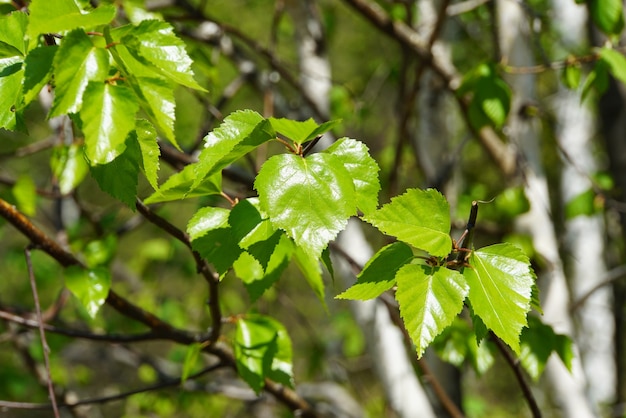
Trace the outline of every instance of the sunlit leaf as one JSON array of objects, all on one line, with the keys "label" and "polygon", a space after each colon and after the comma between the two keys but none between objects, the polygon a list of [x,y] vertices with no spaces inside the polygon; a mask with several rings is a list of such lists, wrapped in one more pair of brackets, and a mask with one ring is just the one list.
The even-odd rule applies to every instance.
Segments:
[{"label": "sunlit leaf", "polygon": [[322,153],[311,155],[305,158],[296,155],[286,154],[274,156],[264,163],[255,181],[262,209],[268,214],[273,225],[286,231],[291,238],[312,257],[316,259],[320,257],[322,251],[347,223],[348,218],[356,213],[356,196],[353,183],[341,160],[331,154]]},{"label": "sunlit leaf", "polygon": [[275,138],[275,134],[268,121],[256,112],[249,110],[235,112],[226,117],[219,127],[208,133],[204,139],[204,148],[201,152],[195,165],[196,180],[192,186],[192,190],[200,184],[207,176],[211,176],[245,155],[260,145]]},{"label": "sunlit leaf", "polygon": [[379,167],[375,160],[370,156],[369,151],[366,145],[359,141],[347,138],[341,138],[324,151],[332,154],[340,158],[353,181],[356,193],[357,203],[357,207],[366,215],[376,210],[378,203],[378,196],[380,189],[380,184],[378,176]]},{"label": "sunlit leaf", "polygon": [[465,298],[468,292],[468,286],[463,276],[459,272],[445,268],[411,264],[407,264],[400,268],[396,276],[397,289],[396,298],[400,306],[400,312],[408,332],[416,347],[417,355],[421,357],[425,349],[434,339],[440,333],[451,324],[455,317],[461,312]]},{"label": "sunlit leaf", "polygon": [[115,235],[108,235],[102,239],[90,241],[83,250],[83,255],[88,267],[93,268],[106,265],[110,263],[116,255],[117,247],[117,240]]},{"label": "sunlit leaf", "polygon": [[391,202],[383,206],[377,211],[365,217],[366,221],[372,224],[382,232],[396,237],[400,240],[426,251],[435,257],[444,257],[448,255],[453,247],[449,234],[450,228],[450,217],[448,204],[444,197],[437,191],[433,189],[424,190],[410,189],[402,195],[392,198]]},{"label": "sunlit leaf", "polygon": [[183,170],[170,176],[152,195],[145,199],[145,203],[148,204],[178,200],[187,198],[191,198],[212,195],[217,195],[222,192],[221,185],[223,179],[220,171],[207,178],[198,186],[191,191],[193,184],[197,178],[195,173],[194,166],[191,164],[186,166]]},{"label": "sunlit leaf", "polygon": [[23,175],[18,178],[12,189],[12,193],[15,198],[18,207],[22,212],[28,216],[32,216],[35,215],[37,208],[37,193],[35,184],[31,176]]},{"label": "sunlit leaf", "polygon": [[[81,29],[76,29],[65,36],[54,58],[55,97],[48,117],[52,117],[68,113],[75,113],[79,111],[83,103],[83,94],[89,82],[94,81],[103,82],[108,75],[109,63],[109,58],[105,49],[96,47],[88,35]],[[34,3],[46,3],[44,0]]]},{"label": "sunlit leaf", "polygon": [[156,190],[158,189],[158,176],[160,149],[157,140],[157,135],[153,126],[148,122],[144,120],[137,120],[135,129],[137,139],[141,152],[142,166],[147,179],[151,186]]},{"label": "sunlit leaf", "polygon": [[327,310],[325,298],[325,288],[322,276],[322,271],[320,263],[317,258],[314,258],[300,247],[296,247],[293,255],[293,259],[309,285],[316,295],[318,299],[325,309]]},{"label": "sunlit leaf", "polygon": [[313,139],[322,134],[330,130],[335,126],[340,123],[340,120],[329,121],[319,125],[311,118],[304,121],[297,121],[285,118],[269,118],[270,121],[274,129],[281,134],[290,139],[295,143],[300,144]]},{"label": "sunlit leaf", "polygon": [[80,116],[83,123],[83,130],[85,134],[85,151],[91,165],[106,164],[112,161],[124,151],[126,138],[135,126],[135,115],[138,110],[136,99],[131,90],[123,85],[117,85],[100,82],[89,82],[84,94],[85,100]]},{"label": "sunlit leaf", "polygon": [[17,56],[23,57],[26,53],[27,47],[27,42],[25,39],[25,33],[28,20],[28,15],[23,12],[17,11],[0,17],[0,62],[4,61],[5,58]]},{"label": "sunlit leaf", "polygon": [[375,254],[367,263],[357,277],[357,283],[344,292],[335,297],[339,299],[365,300],[377,297],[384,292],[390,289],[396,282],[396,274],[400,268],[411,261],[413,257],[413,253],[410,247],[402,242],[395,242],[384,247]]},{"label": "sunlit leaf", "polygon": [[99,267],[92,269],[86,269],[76,266],[70,266],[65,271],[65,285],[72,294],[77,297],[84,307],[89,315],[94,318],[102,305],[103,305],[109,292],[111,281],[110,273],[107,269]]},{"label": "sunlit leaf", "polygon": [[624,27],[623,4],[621,0],[588,0],[590,15],[593,21],[601,31],[608,35],[619,35]]},{"label": "sunlit leaf", "polygon": [[28,34],[32,40],[39,34],[64,32],[76,28],[89,28],[101,25],[107,24],[114,19],[116,12],[116,8],[112,5],[103,5],[95,9],[87,11],[81,10],[76,2],[72,0],[36,0],[29,4],[30,20],[28,28]]},{"label": "sunlit leaf", "polygon": [[78,186],[89,172],[89,168],[84,156],[83,149],[83,145],[76,144],[72,144],[68,146],[58,146],[54,148],[50,163],[54,175],[57,179],[60,194],[68,194]]},{"label": "sunlit leaf", "polygon": [[291,341],[284,326],[274,319],[264,316],[255,314],[237,318],[234,351],[238,373],[255,392],[259,393],[263,386],[266,377],[286,386],[293,387],[292,352]]},{"label": "sunlit leaf", "polygon": [[530,307],[532,287],[534,283],[534,276],[527,256],[517,247],[511,244],[503,243],[483,248],[477,251],[473,251],[469,259],[470,268],[464,268],[463,274],[470,286],[469,297],[474,313],[480,317],[485,325],[513,349],[516,353],[520,354],[519,337],[522,329],[527,323],[526,317]]},{"label": "sunlit leaf", "polygon": [[610,48],[600,48],[600,60],[608,65],[608,68],[611,74],[617,79],[626,85],[626,57],[622,53]]},{"label": "sunlit leaf", "polygon": [[195,80],[191,68],[192,62],[186,51],[184,42],[174,34],[173,28],[169,23],[158,20],[144,20],[127,32],[121,40],[135,58],[144,63],[152,64],[154,68],[166,77],[179,84],[199,90],[205,91]]},{"label": "sunlit leaf", "polygon": [[24,71],[21,67],[22,63],[18,61],[19,62],[0,70],[0,96],[0,128],[4,128],[10,130],[20,129],[22,123],[20,119],[22,115],[17,111],[17,107],[20,101]]}]

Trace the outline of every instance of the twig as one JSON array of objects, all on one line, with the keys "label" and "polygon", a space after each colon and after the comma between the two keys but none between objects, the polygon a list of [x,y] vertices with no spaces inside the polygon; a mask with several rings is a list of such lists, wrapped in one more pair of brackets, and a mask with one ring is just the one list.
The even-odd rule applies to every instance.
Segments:
[{"label": "twig", "polygon": [[626,265],[622,265],[612,269],[606,273],[605,277],[598,283],[590,289],[582,296],[572,303],[569,309],[570,313],[573,313],[581,307],[594,292],[605,286],[609,285],[618,280],[626,277]]},{"label": "twig", "polygon": [[522,391],[531,411],[533,418],[541,418],[542,415],[538,405],[529,385],[524,378],[520,365],[519,360],[513,357],[503,342],[491,331],[489,332],[491,340],[494,341],[497,347],[513,371]]},{"label": "twig", "polygon": [[[71,409],[82,405],[101,404],[124,399],[136,394],[162,389],[174,386],[181,384],[181,378],[171,379],[152,385],[141,388],[128,391],[113,395],[84,399],[76,402],[59,404],[59,407]],[[53,405],[45,403],[15,402],[0,400],[0,407],[10,409],[46,410],[53,408]],[[189,376],[187,380],[195,379],[220,368],[228,366],[226,363],[219,362],[200,371]]]},{"label": "twig", "polygon": [[31,256],[31,246],[29,245],[24,250],[28,272],[30,282],[34,300],[37,319],[39,326],[39,330],[43,353],[48,390],[51,403],[55,418],[60,418],[59,411],[57,405],[55,393],[50,369],[49,354],[50,349],[47,343],[43,326],[41,309],[38,294]]}]

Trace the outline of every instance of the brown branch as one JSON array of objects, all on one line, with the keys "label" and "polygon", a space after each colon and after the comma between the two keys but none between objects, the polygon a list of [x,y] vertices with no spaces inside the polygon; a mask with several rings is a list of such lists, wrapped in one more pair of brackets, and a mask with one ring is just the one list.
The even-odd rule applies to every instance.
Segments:
[{"label": "brown branch", "polygon": [[42,323],[42,315],[37,288],[31,257],[31,248],[29,244],[24,250],[30,283],[34,300],[36,314],[42,347],[48,391],[51,404],[55,418],[59,418],[60,416],[57,404],[50,368],[50,364],[49,355],[50,349],[47,342],[44,329]]}]

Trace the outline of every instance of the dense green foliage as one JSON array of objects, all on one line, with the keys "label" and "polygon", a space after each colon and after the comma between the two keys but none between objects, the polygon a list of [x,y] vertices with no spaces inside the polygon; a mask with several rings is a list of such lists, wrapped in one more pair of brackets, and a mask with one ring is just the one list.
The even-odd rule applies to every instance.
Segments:
[{"label": "dense green foliage", "polygon": [[[123,16],[117,4],[100,3],[96,8],[71,0],[34,0],[26,11],[7,11],[0,19],[0,127],[39,138],[37,124],[31,112],[42,89],[54,92],[46,118],[62,117],[72,134],[55,144],[48,161],[57,199],[66,198],[94,184],[132,211],[138,211],[159,227],[160,237],[137,243],[132,252],[108,229],[119,207],[107,214],[100,195],[90,204],[100,233],[96,238],[85,233],[85,225],[76,225],[67,246],[78,263],[36,261],[36,274],[47,268],[62,275],[65,286],[80,304],[77,317],[105,332],[119,333],[120,319],[102,316],[102,307],[109,302],[122,315],[146,324],[158,336],[187,346],[175,356],[182,369],[182,382],[194,377],[201,351],[215,355],[232,367],[257,394],[269,385],[295,388],[294,358],[298,356],[282,318],[258,313],[258,300],[276,298],[281,279],[297,270],[320,311],[327,310],[326,271],[334,275],[331,258],[332,244],[353,216],[372,226],[373,242],[387,241],[362,268],[354,285],[332,297],[366,301],[391,290],[419,359],[432,344],[443,359],[459,366],[466,360],[481,374],[494,362],[489,346],[494,339],[504,340],[533,379],[539,378],[551,353],[556,352],[569,368],[572,355],[571,341],[542,322],[530,309],[541,310],[531,259],[517,246],[505,241],[477,248],[473,241],[477,202],[461,239],[454,239],[449,201],[436,189],[409,188],[380,206],[381,168],[364,142],[343,136],[321,152],[312,147],[326,133],[343,129],[341,120],[321,121],[266,117],[253,110],[236,110],[226,116],[197,143],[198,155],[172,170],[161,168],[164,150],[178,152],[191,143],[177,137],[177,99],[206,94],[206,73],[196,79],[192,57],[178,27],[125,1]],[[170,262],[187,245],[192,251],[196,266],[209,283],[209,310],[196,315],[197,324],[188,324],[179,302],[169,299],[164,306],[157,297],[131,302],[163,317],[163,324],[116,303],[110,292],[116,288],[114,260],[123,253],[140,277],[155,262]],[[502,66],[479,62],[463,79],[455,94],[467,105],[469,122],[474,129],[503,127],[511,109],[511,90],[502,77]],[[581,82],[580,63],[574,58],[563,67],[563,78],[571,89],[582,85],[582,96],[605,89],[609,74],[626,83],[626,58],[609,44],[599,49],[591,74]],[[591,16],[599,28],[611,37],[620,33],[624,25],[621,1],[589,1]],[[25,174],[1,198],[16,206],[20,212],[33,219],[40,203],[35,183]],[[250,298],[228,308],[229,316],[221,319],[218,289],[235,276]],[[264,158],[244,193],[233,192],[231,169],[244,166],[253,158]],[[187,227],[178,229],[166,220],[169,204],[183,207]],[[201,329],[210,323],[210,331],[185,340],[166,326]],[[586,205],[593,196],[568,211],[573,216],[594,212]],[[510,217],[527,210],[527,202],[517,196]],[[118,285],[130,294],[127,283]],[[36,249],[45,243],[32,242]]]}]

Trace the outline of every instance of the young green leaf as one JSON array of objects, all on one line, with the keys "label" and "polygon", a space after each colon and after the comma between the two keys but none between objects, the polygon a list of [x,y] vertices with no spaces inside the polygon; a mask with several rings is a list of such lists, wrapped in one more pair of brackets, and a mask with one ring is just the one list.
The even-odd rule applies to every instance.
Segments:
[{"label": "young green leaf", "polygon": [[520,354],[519,337],[522,329],[527,323],[527,314],[530,309],[532,287],[534,283],[534,275],[527,257],[519,248],[511,244],[504,243],[490,246],[472,252],[469,260],[470,268],[463,269],[463,274],[470,286],[469,297],[474,313],[481,318],[485,325],[513,349],[516,353]]},{"label": "young green leaf", "polygon": [[181,85],[199,90],[206,91],[195,81],[191,67],[192,61],[187,54],[184,42],[175,35],[172,26],[165,21],[153,20],[144,20],[127,32],[121,40],[131,54],[139,61],[145,64],[150,65],[164,76]]},{"label": "young green leaf", "polygon": [[84,157],[84,145],[72,144],[68,146],[58,146],[54,148],[51,158],[50,163],[52,171],[57,180],[60,193],[65,195],[69,193],[79,185],[85,177],[89,171],[89,167]]},{"label": "young green leaf", "polygon": [[340,299],[365,300],[375,298],[392,287],[396,282],[396,275],[399,269],[411,261],[413,257],[413,253],[410,247],[402,242],[395,242],[384,247],[375,254],[367,263],[357,277],[357,283],[335,298]]},{"label": "young green leaf", "polygon": [[17,56],[22,57],[26,55],[27,47],[27,42],[25,39],[25,33],[28,22],[28,15],[24,12],[17,11],[6,15],[0,16],[0,59],[4,59]]},{"label": "young green leaf", "polygon": [[146,177],[151,186],[156,190],[158,189],[158,176],[160,149],[157,140],[157,135],[153,126],[146,120],[141,119],[136,121],[135,132],[141,153],[142,167]]},{"label": "young green leaf", "polygon": [[13,64],[1,69],[0,80],[0,114],[0,128],[4,128],[10,130],[23,129],[22,116],[22,112],[17,112],[16,110],[21,100],[22,84],[25,70],[21,69],[22,64],[18,58]]},{"label": "young green leaf", "polygon": [[187,225],[186,229],[192,241],[203,236],[208,232],[212,230],[228,226],[228,220],[230,213],[229,209],[214,207],[205,207],[198,210],[190,220]]},{"label": "young green leaf", "polygon": [[353,181],[356,193],[357,203],[357,207],[366,215],[376,210],[378,203],[378,195],[381,188],[378,175],[379,167],[375,160],[369,155],[369,151],[366,145],[359,141],[347,138],[341,138],[323,152],[330,153],[340,158]]},{"label": "young green leaf", "polygon": [[294,260],[299,269],[307,282],[316,295],[318,299],[323,306],[325,310],[328,310],[325,299],[325,292],[321,266],[318,258],[314,258],[301,247],[296,247],[294,253]]},{"label": "young green leaf", "polygon": [[86,269],[76,266],[70,266],[65,271],[65,284],[69,291],[76,296],[85,308],[88,314],[94,319],[99,309],[104,303],[109,292],[111,281],[110,273],[107,269],[100,267],[92,269]]},{"label": "young green leaf", "polygon": [[611,74],[617,79],[626,85],[626,57],[621,53],[613,49],[604,47],[600,49],[600,60],[608,65],[608,68]]},{"label": "young green leaf", "polygon": [[296,121],[284,118],[270,118],[269,120],[276,131],[298,144],[300,144],[313,139],[322,134],[330,130],[335,126],[340,123],[340,120],[329,121],[319,125],[311,118],[305,121]]},{"label": "young green leaf", "polygon": [[287,154],[273,156],[263,164],[255,182],[255,187],[258,192],[262,209],[267,213],[273,225],[286,231],[288,235],[314,259],[318,259],[322,251],[347,223],[348,218],[356,213],[356,195],[352,179],[339,158],[331,154],[321,153],[303,158],[297,155]]},{"label": "young green leaf", "polygon": [[86,155],[91,165],[106,164],[111,162],[124,151],[126,139],[135,126],[135,115],[138,110],[136,98],[131,90],[123,85],[117,85],[101,82],[90,82],[84,92],[85,101],[80,115],[83,125],[83,130],[85,134],[85,149]]},{"label": "young green leaf", "polygon": [[202,183],[191,191],[192,185],[197,180],[193,164],[185,166],[183,170],[169,177],[152,195],[145,199],[145,204],[159,203],[189,198],[206,196],[211,195],[219,195],[222,191],[221,187],[222,179],[221,171],[211,176],[204,179]]},{"label": "young green leaf", "polygon": [[139,172],[139,166],[141,157],[139,148],[136,140],[131,135],[126,143],[126,150],[112,161],[110,163],[92,166],[90,168],[91,175],[97,182],[102,190],[121,201],[134,211],[137,192],[137,188]]},{"label": "young green leaf", "polygon": [[12,188],[12,193],[15,198],[18,207],[22,212],[28,216],[32,216],[35,215],[37,208],[37,193],[35,184],[31,176],[23,175],[18,178],[18,179]]},{"label": "young green leaf", "polygon": [[34,1],[29,5],[30,21],[28,28],[28,34],[31,39],[35,39],[39,34],[63,32],[77,28],[89,28],[110,23],[114,19],[116,12],[116,8],[112,5],[103,5],[95,9],[87,11],[80,9],[77,2],[70,0],[49,0],[43,1]]},{"label": "young green leaf", "polygon": [[488,340],[484,340],[479,344],[477,343],[475,333],[466,320],[457,316],[451,325],[444,330],[441,334],[436,337],[432,345],[441,359],[457,367],[462,367],[466,361],[472,366],[474,370],[479,376],[484,374],[494,363],[495,359],[492,351],[494,348],[492,343]]},{"label": "young green leaf", "polygon": [[196,343],[188,345],[187,351],[183,365],[182,369],[181,378],[181,383],[184,383],[191,374],[198,361],[201,352],[203,347],[201,343]]},{"label": "young green leaf", "polygon": [[192,186],[192,190],[200,184],[207,176],[211,176],[245,155],[260,145],[275,138],[275,133],[268,121],[256,112],[249,110],[235,112],[226,117],[219,127],[207,134],[204,140],[204,148],[198,157],[198,161],[195,165],[196,180]]},{"label": "young green leaf", "polygon": [[396,275],[397,287],[396,297],[405,326],[416,348],[418,357],[421,357],[424,351],[437,335],[450,325],[463,308],[463,303],[468,293],[468,286],[463,276],[457,271],[441,267],[432,267],[423,265],[407,264],[400,268]]},{"label": "young green leaf", "polygon": [[608,35],[619,35],[624,27],[623,4],[621,0],[588,0],[590,15],[593,21],[601,31]]},{"label": "young green leaf", "polygon": [[450,217],[448,204],[444,197],[437,191],[433,189],[424,190],[414,189],[409,189],[405,194],[392,198],[391,202],[385,205],[364,219],[383,232],[396,237],[400,240],[426,251],[435,257],[446,257],[452,249],[452,242],[449,235],[450,225]]},{"label": "young green leaf", "polygon": [[179,148],[174,133],[175,110],[174,85],[168,81],[157,78],[139,77],[130,77],[129,84],[139,99],[139,104],[141,108],[146,114],[151,123],[175,146]]},{"label": "young green leaf", "polygon": [[274,319],[260,315],[248,315],[244,317],[238,318],[234,346],[236,365],[239,374],[255,392],[259,393],[264,386],[264,378],[269,378],[286,386],[293,387],[292,352],[291,341],[284,326]]},{"label": "young green leaf", "polygon": [[[83,93],[90,81],[104,82],[108,74],[109,64],[109,57],[106,50],[95,46],[89,36],[81,29],[75,29],[65,36],[54,58],[55,97],[48,117],[53,117],[69,113],[75,113],[79,111],[83,103]],[[45,1],[35,3],[46,3]]]}]

